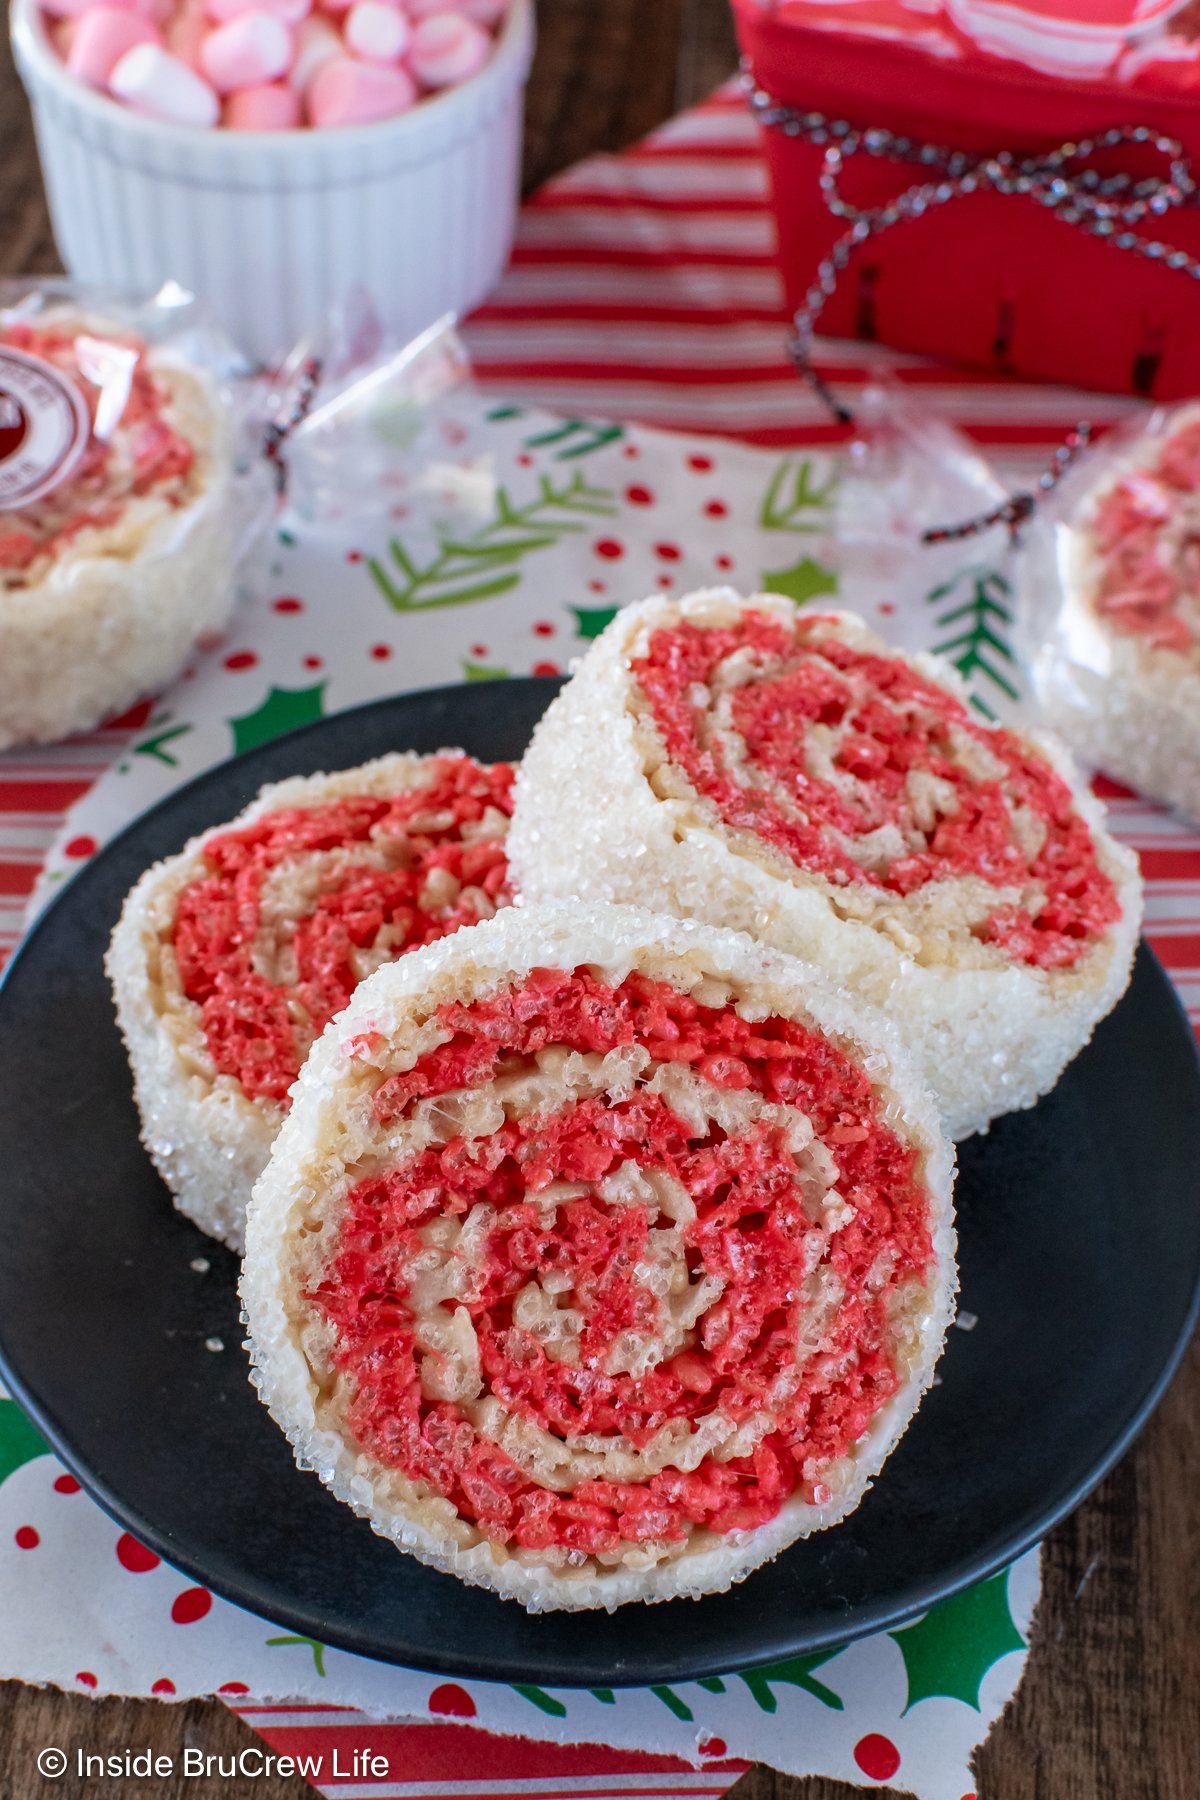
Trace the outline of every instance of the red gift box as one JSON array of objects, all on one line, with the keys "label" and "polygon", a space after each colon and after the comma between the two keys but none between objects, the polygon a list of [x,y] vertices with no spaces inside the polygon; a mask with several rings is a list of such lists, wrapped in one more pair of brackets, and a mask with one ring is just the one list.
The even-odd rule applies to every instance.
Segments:
[{"label": "red gift box", "polygon": [[[1162,399],[1200,394],[1200,282],[1192,274],[1090,234],[1027,196],[984,191],[956,197],[857,245],[817,325],[824,335],[865,338],[995,371]],[[1177,143],[1200,166],[1200,96],[1134,89],[1112,78],[1062,80],[937,36],[953,54],[931,54],[931,38],[857,34],[766,10],[757,0],[734,0],[740,41],[758,87],[786,106],[984,157],[1003,150],[1036,157],[1119,126],[1145,126]],[[801,306],[823,258],[848,227],[828,210],[819,187],[824,149],[769,125],[766,134],[783,271],[791,308]],[[860,154],[846,160],[838,190],[857,207],[877,207],[931,174],[919,164]],[[1116,229],[1200,258],[1200,209],[1191,201]],[[1168,179],[1169,161],[1150,144],[1130,144],[1091,159],[1098,172]]]}]

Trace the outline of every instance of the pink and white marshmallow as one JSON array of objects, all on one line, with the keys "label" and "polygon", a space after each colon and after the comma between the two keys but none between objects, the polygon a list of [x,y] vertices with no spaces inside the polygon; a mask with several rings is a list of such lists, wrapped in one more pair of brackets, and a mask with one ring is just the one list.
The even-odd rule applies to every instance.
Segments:
[{"label": "pink and white marshmallow", "polygon": [[275,83],[242,88],[228,96],[221,121],[227,128],[251,131],[278,131],[295,129],[301,122],[300,97],[287,84]]},{"label": "pink and white marshmallow", "polygon": [[296,26],[312,12],[312,0],[205,0],[205,10],[209,19],[215,24],[225,24],[248,13],[261,11],[272,14],[288,26]]},{"label": "pink and white marshmallow", "polygon": [[88,86],[102,90],[107,89],[113,70],[126,52],[141,44],[158,44],[162,41],[156,28],[138,14],[107,4],[95,4],[76,21],[66,62],[68,70]]},{"label": "pink and white marshmallow", "polygon": [[157,44],[141,44],[127,51],[113,69],[109,82],[110,92],[135,110],[169,123],[200,128],[211,128],[217,124],[220,108],[215,90],[185,63]]},{"label": "pink and white marshmallow", "polygon": [[425,88],[436,89],[451,86],[469,79],[481,70],[490,56],[492,41],[488,33],[461,13],[443,10],[429,14],[418,21],[414,29],[407,64],[416,78]]},{"label": "pink and white marshmallow", "polygon": [[271,83],[286,73],[291,63],[293,50],[292,33],[280,19],[265,11],[251,11],[212,31],[201,46],[200,59],[202,72],[218,93],[227,94],[239,89]]},{"label": "pink and white marshmallow", "polygon": [[368,64],[345,56],[327,62],[318,72],[308,92],[308,115],[313,126],[323,129],[369,124],[398,115],[413,105],[417,98],[417,90],[411,78],[402,68]]},{"label": "pink and white marshmallow", "polygon": [[343,31],[345,45],[352,55],[369,62],[388,65],[398,63],[409,46],[412,36],[412,27],[404,14],[385,0],[357,0],[345,17]]},{"label": "pink and white marshmallow", "polygon": [[296,31],[293,61],[287,78],[290,86],[299,95],[304,95],[321,67],[327,62],[340,57],[344,54],[342,39],[334,28],[324,19],[317,15],[304,20]]}]

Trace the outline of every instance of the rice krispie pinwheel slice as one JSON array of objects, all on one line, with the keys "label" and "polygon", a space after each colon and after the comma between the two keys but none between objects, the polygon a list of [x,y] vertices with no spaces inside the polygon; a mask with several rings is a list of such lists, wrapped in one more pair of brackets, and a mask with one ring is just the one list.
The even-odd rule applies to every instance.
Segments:
[{"label": "rice krispie pinwheel slice", "polygon": [[481,765],[459,751],[431,755],[394,754],[337,774],[293,779],[266,787],[240,817],[201,836],[147,872],[127,898],[106,962],[131,1066],[144,1143],[180,1209],[207,1233],[241,1250],[246,1205],[289,1104],[289,1092],[311,1044],[364,977],[388,960],[490,915],[511,900],[505,848],[513,773],[509,764]]},{"label": "rice krispie pinwheel slice", "polygon": [[1149,429],[1118,451],[1103,442],[1095,453],[1107,472],[1097,481],[1091,462],[1081,465],[1052,515],[1036,524],[1022,556],[1018,618],[1020,642],[1045,719],[1084,760],[1149,797],[1176,807],[1200,824],[1200,406],[1193,403],[1156,417]]},{"label": "rice krispie pinwheel slice", "polygon": [[950,1135],[963,1136],[1046,1092],[1126,988],[1141,912],[1136,860],[1103,831],[1103,808],[1077,784],[1067,758],[1047,739],[988,726],[972,712],[957,674],[935,658],[892,651],[853,614],[800,614],[789,600],[717,590],[630,606],[617,614],[543,718],[519,772],[509,852],[516,882],[529,901],[580,898],[645,904],[740,930],[806,959],[890,1015],[940,1104]]},{"label": "rice krispie pinwheel slice", "polygon": [[250,1206],[242,1286],[257,1386],[299,1460],[402,1550],[536,1610],[604,1607],[722,1590],[802,1536],[836,1523],[857,1505],[931,1384],[955,1290],[951,1151],[885,1020],[795,961],[737,935],[630,908],[515,907],[374,974],[315,1045]]},{"label": "rice krispie pinwheel slice", "polygon": [[19,453],[7,453],[6,474],[39,437],[45,407],[77,412],[77,441],[61,459],[59,472],[22,501],[18,466],[0,514],[0,751],[13,744],[51,741],[88,728],[161,686],[177,673],[199,635],[222,627],[235,601],[234,570],[240,528],[233,502],[235,481],[232,415],[211,373],[172,348],[152,346],[111,321],[64,304],[29,319],[10,313],[0,316],[0,386],[6,431],[23,432]]}]

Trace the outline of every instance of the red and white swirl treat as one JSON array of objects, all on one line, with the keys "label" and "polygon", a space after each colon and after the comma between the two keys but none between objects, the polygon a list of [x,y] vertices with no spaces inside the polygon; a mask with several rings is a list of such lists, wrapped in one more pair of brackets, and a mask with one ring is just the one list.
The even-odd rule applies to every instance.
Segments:
[{"label": "red and white swirl treat", "polygon": [[228,410],[206,371],[116,325],[66,307],[49,307],[36,315],[0,314],[0,746],[53,740],[90,727],[162,685],[178,671],[199,633],[221,626],[233,605],[232,444]]},{"label": "red and white swirl treat", "polygon": [[1073,785],[1070,768],[1049,743],[988,725],[973,713],[954,671],[932,659],[893,652],[851,614],[799,614],[788,600],[716,590],[675,601],[652,600],[619,613],[542,721],[520,773],[510,853],[516,878],[529,900],[593,897],[665,906],[677,915],[734,926],[811,961],[893,1016],[937,1097],[951,1135],[963,1135],[1046,1091],[1126,985],[1140,910],[1136,865],[1103,831],[1101,808]]},{"label": "red and white swirl treat", "polygon": [[300,778],[267,787],[244,813],[148,871],[129,896],[109,949],[108,968],[133,1072],[145,1144],[181,1210],[209,1233],[240,1249],[248,1197],[289,1105],[292,1085],[314,1039],[348,1001],[358,982],[382,964],[491,914],[511,900],[505,848],[513,770],[507,765],[482,766],[458,751],[433,756],[393,755],[336,775]]},{"label": "red and white swirl treat", "polygon": [[1047,719],[1082,758],[1153,799],[1166,801],[1200,823],[1200,406],[1193,403],[1154,416],[1147,430],[1114,449],[1102,442],[1065,490],[1061,506],[1031,535],[1022,566],[1021,632],[1035,687]]},{"label": "red and white swirl treat", "polygon": [[733,935],[626,908],[515,908],[372,976],[315,1047],[250,1210],[242,1287],[258,1386],[300,1460],[403,1550],[537,1610],[598,1607],[721,1590],[807,1533],[835,1523],[857,1504],[928,1387],[952,1306],[951,1152],[881,1018],[826,988],[814,971]]}]

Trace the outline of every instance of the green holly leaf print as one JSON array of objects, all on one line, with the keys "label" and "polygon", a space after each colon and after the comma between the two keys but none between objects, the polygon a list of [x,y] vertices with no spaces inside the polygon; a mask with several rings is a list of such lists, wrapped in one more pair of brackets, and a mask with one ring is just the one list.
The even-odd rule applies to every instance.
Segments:
[{"label": "green holly leaf print", "polygon": [[147,757],[161,762],[169,767],[178,767],[178,757],[167,746],[193,729],[192,724],[167,725],[167,714],[159,723],[165,727],[133,746],[133,754]]},{"label": "green holly leaf print", "polygon": [[839,1655],[843,1646],[837,1646],[832,1649],[794,1658],[775,1664],[739,1672],[739,1678],[745,1683],[757,1705],[765,1712],[774,1714],[779,1704],[773,1690],[774,1684],[800,1687],[832,1710],[844,1710],[844,1703],[838,1695],[813,1677],[812,1671]]},{"label": "green holly leaf print", "polygon": [[0,1397],[0,1483],[26,1463],[49,1452],[49,1447],[15,1401]]},{"label": "green holly leaf print", "polygon": [[463,659],[460,664],[465,682],[481,682],[508,678],[511,672],[507,667],[489,666]]},{"label": "green holly leaf print", "polygon": [[239,754],[286,732],[321,718],[324,711],[325,682],[306,689],[292,690],[272,687],[263,702],[254,712],[227,721],[232,731],[235,752]]},{"label": "green holly leaf print", "polygon": [[552,428],[525,440],[524,448],[529,449],[557,446],[554,460],[559,461],[572,460],[592,453],[624,438],[626,428],[617,424],[603,424],[568,418]]},{"label": "green holly leaf print", "polygon": [[265,1641],[268,1647],[307,1646],[311,1652],[317,1677],[324,1678],[326,1674],[324,1663],[325,1646],[317,1640],[309,1637],[297,1635],[284,1635],[270,1638]]},{"label": "green holly leaf print", "polygon": [[1014,1622],[1008,1605],[1008,1570],[938,1603],[918,1622],[889,1634],[902,1650],[908,1681],[908,1696],[905,1713],[926,1697],[939,1696],[954,1697],[979,1712],[979,1694],[983,1677],[1002,1656],[1024,1648],[1025,1641]]},{"label": "green holly leaf print", "polygon": [[593,640],[599,636],[616,615],[618,608],[614,607],[602,608],[584,608],[570,607],[576,621],[577,635],[586,640]]},{"label": "green holly leaf print", "polygon": [[836,572],[811,557],[805,557],[790,567],[765,573],[763,579],[765,590],[783,595],[802,605],[817,597],[837,595],[840,580]]}]

